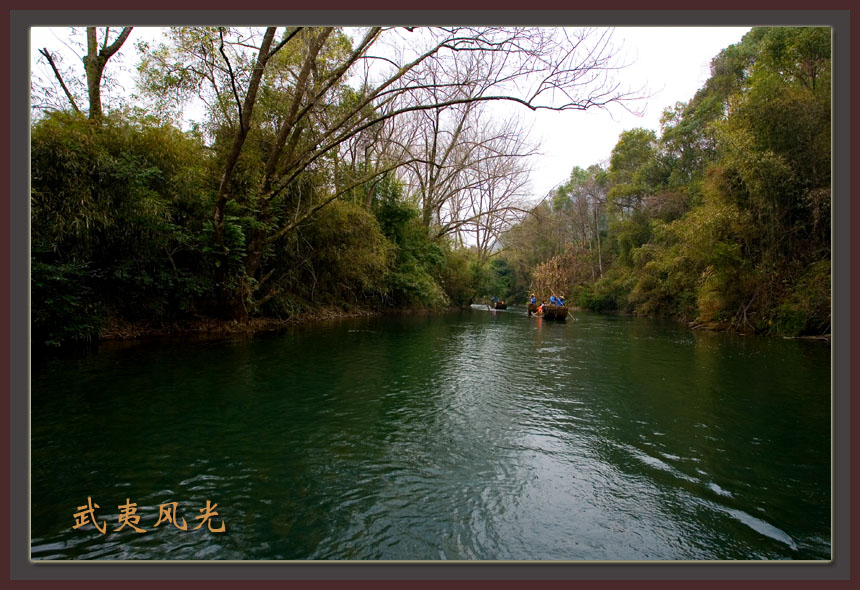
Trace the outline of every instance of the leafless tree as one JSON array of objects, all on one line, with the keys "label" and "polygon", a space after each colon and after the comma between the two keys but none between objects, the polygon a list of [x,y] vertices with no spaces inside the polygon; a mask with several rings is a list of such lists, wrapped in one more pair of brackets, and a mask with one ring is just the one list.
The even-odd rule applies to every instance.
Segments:
[{"label": "leafless tree", "polygon": [[603,256],[601,232],[605,230],[606,216],[609,186],[604,168],[599,165],[592,165],[588,170],[576,169],[568,182],[559,187],[558,202],[564,205],[558,213],[565,235],[563,239],[564,243],[583,244],[593,255],[594,263],[591,268],[592,278],[596,279],[603,275]]},{"label": "leafless tree", "polygon": [[494,124],[486,117],[476,116],[463,140],[468,155],[457,161],[459,168],[453,172],[458,181],[448,201],[441,204],[437,223],[434,227],[434,236],[455,235],[460,243],[468,242],[476,247],[481,257],[486,257],[492,250],[501,234],[526,213],[529,207],[524,204],[528,194],[530,168],[528,157],[536,154],[536,148],[528,143],[525,129],[514,119]]}]

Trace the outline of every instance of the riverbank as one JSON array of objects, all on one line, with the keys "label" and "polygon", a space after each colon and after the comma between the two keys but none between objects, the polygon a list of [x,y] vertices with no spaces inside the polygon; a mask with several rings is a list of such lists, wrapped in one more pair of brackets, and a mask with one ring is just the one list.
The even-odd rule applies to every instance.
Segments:
[{"label": "riverbank", "polygon": [[130,341],[153,337],[184,337],[188,336],[215,337],[226,337],[236,335],[251,335],[260,333],[277,331],[292,326],[334,320],[377,316],[391,314],[417,314],[436,313],[460,309],[455,307],[442,309],[408,308],[375,309],[367,308],[354,308],[347,310],[337,307],[320,307],[311,312],[293,315],[288,318],[254,317],[244,322],[214,318],[203,318],[170,322],[127,321],[115,318],[110,319],[100,334],[99,341]]},{"label": "riverbank", "polygon": [[[101,332],[98,341],[103,342],[128,342],[145,338],[196,337],[212,337],[216,338],[272,332],[293,326],[333,320],[377,316],[391,314],[418,314],[437,313],[459,309],[455,307],[443,309],[409,308],[384,309],[356,308],[345,310],[339,307],[321,307],[310,313],[297,314],[287,318],[257,317],[241,322],[234,320],[211,318],[202,318],[170,322],[128,321],[112,317]],[[733,332],[751,336],[753,332],[737,332],[726,324],[710,323],[682,322],[692,330],[702,330],[718,332]],[[830,334],[815,336],[781,337],[785,339],[794,339],[830,341]],[[579,307],[571,306],[571,312],[584,311]],[[633,314],[610,313],[606,315],[631,315]]]},{"label": "riverbank", "polygon": [[166,323],[161,322],[155,323],[144,321],[129,321],[112,318],[100,335],[100,341],[127,341],[150,337],[191,336],[226,336],[276,331],[290,326],[325,320],[365,317],[380,315],[382,311],[367,309],[354,309],[347,311],[336,308],[320,308],[311,313],[299,314],[286,318],[272,318],[260,317],[250,318],[244,322],[213,318],[205,318],[177,321]]},{"label": "riverbank", "polygon": [[[686,323],[691,330],[700,330],[718,332],[725,332],[732,333],[744,336],[751,335],[758,335],[751,329],[744,330],[727,323],[713,322],[694,322]],[[831,342],[831,333],[825,333],[827,334],[813,335],[790,336],[779,334],[771,334],[765,336],[772,337],[779,337],[789,340],[799,340],[820,341]]]}]

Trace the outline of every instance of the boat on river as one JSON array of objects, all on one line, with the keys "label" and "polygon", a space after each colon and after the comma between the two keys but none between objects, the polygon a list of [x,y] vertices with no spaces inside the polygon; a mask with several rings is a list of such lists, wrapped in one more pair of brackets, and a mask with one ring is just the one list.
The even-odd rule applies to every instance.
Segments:
[{"label": "boat on river", "polygon": [[507,309],[507,304],[503,302],[495,302],[494,307],[494,309],[500,310],[504,310]]},{"label": "boat on river", "polygon": [[538,305],[529,303],[528,306],[528,315],[534,315],[548,319],[564,321],[567,317],[568,313],[568,307],[563,305],[544,305],[544,309],[542,314],[538,314]]}]

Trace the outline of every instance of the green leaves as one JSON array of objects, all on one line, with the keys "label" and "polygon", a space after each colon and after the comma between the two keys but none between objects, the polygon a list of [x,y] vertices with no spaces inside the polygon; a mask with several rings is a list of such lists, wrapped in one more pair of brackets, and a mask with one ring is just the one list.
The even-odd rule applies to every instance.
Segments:
[{"label": "green leaves", "polygon": [[55,347],[65,342],[89,342],[97,338],[104,321],[99,303],[94,296],[94,285],[97,280],[97,274],[87,264],[75,263],[40,262],[34,257],[31,261],[31,298],[32,338],[35,344]]},{"label": "green leaves", "polygon": [[[827,28],[754,28],[740,43],[724,49],[712,62],[711,77],[690,101],[665,109],[661,136],[643,128],[623,132],[613,151],[603,187],[610,206],[605,210],[609,232],[599,234],[605,271],[576,287],[577,303],[596,310],[617,310],[646,315],[664,315],[731,329],[795,335],[829,330],[829,284],[830,132],[830,32]],[[574,199],[589,183],[577,168],[553,197],[552,208],[540,209],[506,236],[507,256],[542,284],[572,273],[583,259],[564,259],[557,250],[542,249],[547,236],[566,247],[596,246],[585,239],[583,216]]]},{"label": "green leaves", "polygon": [[110,315],[155,319],[193,311],[193,300],[210,281],[206,274],[199,243],[203,211],[209,211],[205,153],[197,140],[151,119],[120,119],[114,114],[97,126],[80,117],[57,113],[40,120],[32,129],[31,224],[33,246],[33,307],[37,312],[33,327],[49,342],[93,338]]}]

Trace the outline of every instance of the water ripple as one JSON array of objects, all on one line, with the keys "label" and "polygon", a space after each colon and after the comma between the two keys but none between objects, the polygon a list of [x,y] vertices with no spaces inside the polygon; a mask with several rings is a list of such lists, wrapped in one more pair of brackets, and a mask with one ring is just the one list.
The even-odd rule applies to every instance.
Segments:
[{"label": "water ripple", "polygon": [[[692,335],[665,324],[585,314],[567,324],[537,321],[514,307],[508,313],[372,318],[238,341],[103,351],[85,361],[47,363],[33,379],[32,552],[33,559],[544,559],[580,560],[829,558],[829,359],[793,342],[770,343],[753,352],[754,341],[736,342],[723,335]],[[126,497],[137,503],[146,534],[72,529],[73,513],[89,496],[99,503],[98,519],[115,529]],[[216,503],[226,534],[154,526],[162,503],[175,502],[191,528],[207,502]]]}]

